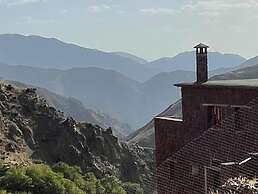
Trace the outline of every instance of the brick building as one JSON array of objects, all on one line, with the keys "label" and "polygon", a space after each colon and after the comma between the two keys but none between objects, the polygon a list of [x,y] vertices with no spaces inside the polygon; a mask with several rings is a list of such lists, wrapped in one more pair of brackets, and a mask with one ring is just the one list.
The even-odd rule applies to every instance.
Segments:
[{"label": "brick building", "polygon": [[258,171],[258,163],[257,159],[258,147],[258,79],[208,81],[208,45],[200,44],[195,47],[196,51],[196,57],[197,81],[193,83],[184,83],[176,84],[177,87],[181,87],[182,97],[182,118],[164,117],[159,117],[155,118],[155,134],[158,194],[201,194],[207,193],[213,189],[219,189],[224,181],[231,177],[240,176],[254,177]]}]

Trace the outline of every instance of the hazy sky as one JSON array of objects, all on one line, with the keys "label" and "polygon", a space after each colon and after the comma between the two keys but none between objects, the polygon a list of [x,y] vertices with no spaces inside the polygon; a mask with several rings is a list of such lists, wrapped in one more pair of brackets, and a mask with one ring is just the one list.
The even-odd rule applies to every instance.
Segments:
[{"label": "hazy sky", "polygon": [[28,35],[34,34],[49,37],[55,37],[67,42],[72,42],[86,47],[95,48],[107,51],[126,51],[149,59],[153,59],[165,56],[172,56],[182,51],[191,50],[193,45],[199,42],[203,42],[210,45],[212,50],[222,52],[237,53],[246,57],[250,57],[258,55],[258,0],[0,0],[0,33],[18,33]]}]

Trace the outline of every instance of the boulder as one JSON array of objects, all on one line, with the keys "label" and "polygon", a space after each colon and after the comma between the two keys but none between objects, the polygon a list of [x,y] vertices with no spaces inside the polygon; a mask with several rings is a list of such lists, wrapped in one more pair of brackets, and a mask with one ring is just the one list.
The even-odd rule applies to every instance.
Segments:
[{"label": "boulder", "polygon": [[14,122],[10,121],[9,124],[8,129],[9,133],[12,138],[18,137],[22,137],[23,135],[22,131],[20,129]]}]

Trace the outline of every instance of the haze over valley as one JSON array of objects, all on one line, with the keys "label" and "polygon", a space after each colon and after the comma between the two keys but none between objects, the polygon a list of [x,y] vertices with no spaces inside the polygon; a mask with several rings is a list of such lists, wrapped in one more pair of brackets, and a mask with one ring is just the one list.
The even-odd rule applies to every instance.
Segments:
[{"label": "haze over valley", "polygon": [[257,119],[258,107],[258,24],[258,0],[160,0],[156,1],[144,0],[78,0],[74,1],[56,0],[0,0],[0,190],[0,194],[191,194],[250,194],[258,194],[258,147]]},{"label": "haze over valley", "polygon": [[[166,57],[152,61],[148,61],[136,56],[122,52],[114,52],[110,53],[94,49],[85,48],[72,44],[68,44],[53,38],[47,38],[36,36],[26,36],[14,34],[5,34],[0,36],[0,66],[1,70],[0,75],[3,79],[13,80],[32,85],[44,88],[63,96],[76,98],[82,102],[85,107],[98,111],[103,112],[118,120],[122,123],[127,123],[133,131],[142,126],[171,104],[180,98],[179,90],[172,85],[179,82],[189,82],[195,80],[195,52],[184,52],[173,57]],[[210,70],[210,75],[226,72],[243,63],[247,59],[235,54],[222,54],[218,52],[211,52],[209,56]]]}]

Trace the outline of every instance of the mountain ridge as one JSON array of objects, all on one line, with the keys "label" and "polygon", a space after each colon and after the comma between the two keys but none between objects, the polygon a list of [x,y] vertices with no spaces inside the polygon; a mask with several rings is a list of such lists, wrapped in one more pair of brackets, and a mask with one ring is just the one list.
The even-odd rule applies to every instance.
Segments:
[{"label": "mountain ridge", "polygon": [[[7,64],[14,65],[21,65],[35,67],[39,67],[59,69],[68,69],[76,67],[95,67],[114,70],[142,83],[158,73],[165,72],[169,72],[177,70],[186,70],[191,71],[195,69],[194,67],[195,61],[194,52],[184,52],[172,57],[168,57],[148,62],[146,60],[132,54],[123,52],[107,52],[95,49],[87,48],[70,43],[66,43],[55,38],[47,38],[33,35],[31,36],[27,36],[16,34],[5,34],[0,36],[0,61]],[[211,52],[210,55],[210,62],[215,65],[211,70],[223,67],[223,68],[227,67],[236,66],[242,63],[245,59],[239,55],[215,53]]]},{"label": "mountain ridge", "polygon": [[[131,57],[126,57],[118,54],[114,54],[111,52],[106,52],[95,49],[91,49],[80,46],[70,43],[66,43],[55,38],[47,38],[39,36],[27,36],[15,34],[5,34],[0,36],[0,61],[7,64],[16,65],[21,65],[34,67],[38,67],[62,69],[68,69],[76,67],[97,67],[107,69],[115,70],[138,80],[143,79],[140,77],[148,78],[150,74],[155,74],[154,70],[148,69],[144,65],[140,65]],[[135,71],[137,68],[140,72],[138,75]]]},{"label": "mountain ridge", "polygon": [[91,123],[99,126],[105,129],[111,127],[115,135],[121,139],[124,139],[126,135],[130,133],[131,130],[127,124],[120,123],[120,122],[106,114],[101,112],[98,112],[94,110],[86,108],[80,101],[74,98],[61,96],[44,88],[38,87],[31,85],[26,84],[15,81],[5,80],[0,81],[5,84],[10,84],[16,87],[21,89],[30,88],[34,88],[38,89],[36,91],[39,96],[45,99],[48,104],[53,107],[63,112],[66,117],[72,117],[78,121]]},{"label": "mountain ridge", "polygon": [[[180,53],[173,57],[166,57],[158,59],[149,63],[149,67],[150,66],[154,68],[158,66],[165,72],[180,70],[194,71],[195,70],[195,66],[194,66],[196,58],[195,57],[195,51],[186,51],[188,52],[184,52]],[[235,54],[225,54],[217,52],[209,52],[208,58],[209,62],[209,70],[212,71],[222,68],[228,68],[233,67],[239,65],[245,61],[247,60],[243,57],[239,55]]]},{"label": "mountain ridge", "polygon": [[[180,97],[179,90],[173,86],[173,84],[184,80],[187,76],[190,82],[195,78],[195,73],[191,72],[182,72],[181,76],[177,73],[164,73],[166,78],[165,80],[163,74],[158,76],[160,81],[153,81],[151,79],[143,83],[138,82],[112,70],[106,70],[94,67],[86,68],[76,68],[69,70],[52,70],[36,68],[32,68],[24,66],[17,66],[0,64],[0,76],[4,79],[13,80],[28,84],[34,85],[45,88],[60,95],[68,97],[73,97],[79,99],[86,107],[102,111],[124,123],[129,123],[133,128],[137,128],[142,125],[161,110]],[[183,73],[186,77],[182,77]]]}]

